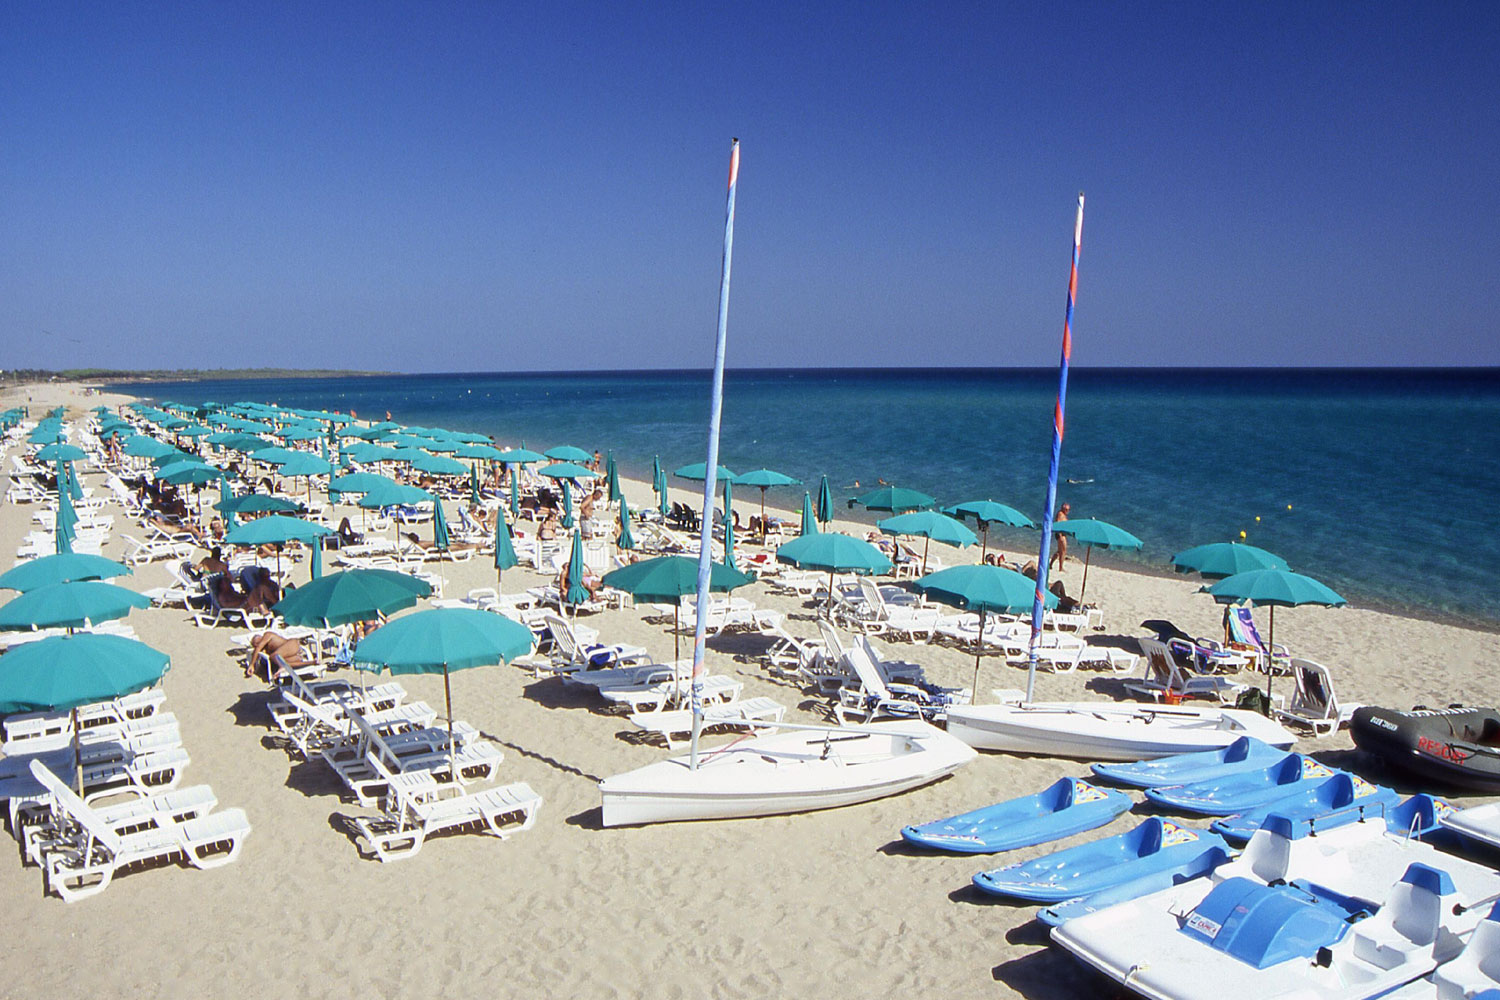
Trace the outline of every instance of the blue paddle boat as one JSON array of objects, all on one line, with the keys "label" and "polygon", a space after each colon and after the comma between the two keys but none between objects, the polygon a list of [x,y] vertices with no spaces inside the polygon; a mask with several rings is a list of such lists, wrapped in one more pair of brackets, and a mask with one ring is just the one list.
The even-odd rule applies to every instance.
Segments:
[{"label": "blue paddle boat", "polygon": [[974,886],[989,894],[1049,903],[1089,895],[1154,872],[1176,868],[1196,858],[1208,847],[1228,848],[1222,838],[1206,831],[1187,828],[1154,816],[1128,832],[977,874],[973,879]]},{"label": "blue paddle boat", "polygon": [[961,853],[995,853],[1059,839],[1102,826],[1130,808],[1133,803],[1129,796],[1119,791],[1103,789],[1078,779],[1062,778],[1040,793],[1010,800],[944,819],[902,828],[901,834],[905,841],[918,846]]},{"label": "blue paddle boat", "polygon": [[1220,749],[1179,754],[1150,760],[1126,762],[1097,763],[1090,766],[1095,775],[1114,783],[1143,788],[1188,784],[1236,773],[1261,769],[1278,763],[1291,755],[1287,750],[1275,747],[1247,735]]},{"label": "blue paddle boat", "polygon": [[[1347,773],[1339,773],[1325,780],[1294,794],[1240,814],[1218,819],[1210,827],[1233,843],[1245,843],[1259,829],[1267,816],[1274,812],[1297,822],[1307,822],[1314,830],[1334,827],[1371,818],[1386,820],[1393,832],[1406,833],[1415,817],[1410,809],[1398,818],[1395,814],[1400,797],[1392,790]],[[1436,826],[1436,817],[1432,816],[1431,825]]]},{"label": "blue paddle boat", "polygon": [[1107,889],[1042,908],[1037,915],[1039,921],[1050,927],[1055,927],[1070,919],[1179,885],[1186,881],[1206,875],[1229,859],[1232,855],[1224,847],[1211,846],[1189,860],[1175,867],[1151,872]]},{"label": "blue paddle boat", "polygon": [[1303,793],[1340,772],[1309,757],[1292,755],[1286,759],[1269,767],[1209,779],[1192,784],[1147,789],[1145,794],[1150,801],[1170,810],[1201,815],[1224,816],[1246,812],[1278,800]]}]

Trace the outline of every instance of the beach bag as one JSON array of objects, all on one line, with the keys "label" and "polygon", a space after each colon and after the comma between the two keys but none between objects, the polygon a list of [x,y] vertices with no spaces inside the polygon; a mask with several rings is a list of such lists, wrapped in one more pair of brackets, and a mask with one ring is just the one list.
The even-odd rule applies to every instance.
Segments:
[{"label": "beach bag", "polygon": [[1235,703],[1235,708],[1254,711],[1269,717],[1271,713],[1271,704],[1269,696],[1262,690],[1258,688],[1249,688],[1238,696]]}]

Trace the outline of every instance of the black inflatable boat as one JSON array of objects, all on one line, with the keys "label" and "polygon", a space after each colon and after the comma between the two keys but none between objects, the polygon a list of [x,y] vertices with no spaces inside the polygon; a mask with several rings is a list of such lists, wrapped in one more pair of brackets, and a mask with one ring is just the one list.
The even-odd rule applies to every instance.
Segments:
[{"label": "black inflatable boat", "polygon": [[1349,728],[1356,746],[1415,776],[1448,786],[1490,792],[1500,792],[1500,710],[1480,708],[1415,709],[1408,711],[1363,706],[1354,712]]}]

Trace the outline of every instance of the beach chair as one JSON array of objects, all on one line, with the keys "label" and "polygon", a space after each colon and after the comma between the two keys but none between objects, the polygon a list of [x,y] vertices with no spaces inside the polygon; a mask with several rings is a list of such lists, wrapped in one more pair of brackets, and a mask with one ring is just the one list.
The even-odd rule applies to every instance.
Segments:
[{"label": "beach chair", "polygon": [[[689,696],[691,681],[672,678],[650,683],[628,686],[600,688],[600,696],[614,707],[625,709],[628,714],[662,710],[679,704]],[[726,675],[709,675],[702,679],[704,705],[736,702],[743,690],[743,683]]]},{"label": "beach chair", "polygon": [[887,684],[904,684],[920,686],[927,683],[925,669],[915,662],[889,659],[870,641],[869,636],[861,635],[855,638],[855,644],[862,648],[870,661]]},{"label": "beach chair", "polygon": [[1143,677],[1125,681],[1124,688],[1134,694],[1156,700],[1172,700],[1198,697],[1213,698],[1221,702],[1231,702],[1250,685],[1215,676],[1187,676],[1164,643],[1149,639],[1139,639],[1145,665]]},{"label": "beach chair", "polygon": [[151,825],[120,834],[42,764],[33,764],[33,774],[53,796],[57,811],[78,828],[75,837],[54,845],[41,856],[46,888],[70,903],[105,890],[118,870],[180,857],[196,868],[215,867],[235,861],[251,828],[242,809],[231,809],[179,821],[167,812],[152,815]]},{"label": "beach chair", "polygon": [[[191,759],[179,740],[175,745],[137,752],[120,746],[118,753],[102,756],[94,755],[75,769],[71,755],[64,752],[30,760],[45,764],[71,787],[80,787],[85,800],[122,793],[143,794],[168,791],[177,787]],[[50,795],[29,772],[0,781],[0,798],[5,801],[12,831],[21,841],[21,830],[52,804]]]},{"label": "beach chair", "polygon": [[[289,740],[304,760],[346,745],[354,738],[355,728],[346,702],[313,703],[287,691],[282,697],[286,708],[273,714],[273,724]],[[437,718],[437,712],[423,700],[384,708],[358,712],[377,731],[392,735],[433,726]]]},{"label": "beach chair", "polygon": [[[8,716],[0,726],[4,733],[4,741],[0,748],[7,755],[30,753],[69,745],[73,736],[73,712],[50,712],[20,713]],[[97,731],[103,739],[111,737],[126,723],[155,716],[165,700],[165,694],[158,686],[103,702],[82,706],[75,710],[81,739],[88,733]]]},{"label": "beach chair", "polygon": [[549,613],[542,616],[545,628],[552,641],[551,654],[551,669],[555,674],[650,662],[650,657],[645,648],[626,644],[601,644],[596,642],[597,632],[591,629],[584,633],[575,625],[558,615]]},{"label": "beach chair", "polygon": [[1358,704],[1343,704],[1338,701],[1327,667],[1312,661],[1293,657],[1290,661],[1296,687],[1290,703],[1284,708],[1273,709],[1273,713],[1278,720],[1310,728],[1315,736],[1331,734],[1348,724]]},{"label": "beach chair", "polygon": [[1228,646],[1231,650],[1247,653],[1254,662],[1257,670],[1265,674],[1270,667],[1278,675],[1285,675],[1291,672],[1291,655],[1286,645],[1276,644],[1274,648],[1269,648],[1260,635],[1250,607],[1234,608],[1228,620],[1229,637]]},{"label": "beach chair", "polygon": [[493,780],[504,757],[499,747],[489,741],[477,739],[477,730],[455,723],[453,745],[448,744],[448,730],[443,726],[408,731],[392,736],[381,733],[364,716],[350,715],[355,727],[355,753],[348,753],[345,748],[324,751],[322,755],[362,806],[370,807],[388,792],[392,776],[423,771],[431,773],[434,781],[457,779],[460,783]]},{"label": "beach chair", "polygon": [[[780,722],[785,716],[785,706],[767,697],[755,697],[749,699],[704,706],[702,731],[713,729],[755,729],[751,722]],[[692,714],[691,709],[659,709],[655,711],[635,713],[629,717],[630,723],[638,729],[660,735],[669,750],[676,750],[687,744],[691,738]]]},{"label": "beach chair", "polygon": [[353,820],[368,854],[384,863],[406,859],[417,854],[428,839],[436,834],[469,831],[485,833],[504,839],[533,825],[542,800],[524,781],[460,795],[453,785],[441,785],[426,774],[397,776],[392,779],[383,814],[377,817],[358,817]]},{"label": "beach chair", "polygon": [[867,633],[904,635],[913,641],[931,641],[936,627],[943,615],[939,609],[918,607],[913,596],[896,588],[879,587],[871,579],[861,577],[859,581],[860,592],[863,597],[863,608],[867,610],[858,620],[861,630]]},{"label": "beach chair", "polygon": [[834,684],[830,691],[836,688],[842,681],[844,674],[842,665],[835,665],[832,671],[825,667],[824,645],[819,641],[799,638],[788,632],[782,622],[775,622],[766,633],[773,638],[772,644],[762,656],[763,665],[773,673],[782,676],[793,676],[821,689],[825,680],[833,679]]},{"label": "beach chair", "polygon": [[972,690],[959,688],[944,688],[931,684],[915,685],[886,683],[862,646],[854,646],[847,651],[846,660],[856,678],[854,686],[847,684],[840,689],[833,711],[840,725],[846,725],[849,713],[861,714],[863,723],[884,716],[932,720],[944,718],[948,706],[969,704],[972,699]]},{"label": "beach chair", "polygon": [[[92,805],[101,820],[119,833],[146,825],[155,825],[158,814],[166,814],[169,820],[178,823],[197,818],[210,812],[217,806],[217,799],[209,785],[199,785],[131,798],[107,805]],[[67,822],[67,815],[49,807],[45,814],[26,827],[17,837],[23,840],[24,865],[41,865],[46,854],[64,848],[77,831]]]},{"label": "beach chair", "polygon": [[691,679],[692,658],[684,658],[666,663],[647,663],[562,674],[561,679],[566,686],[590,689],[595,692],[633,687],[644,687],[663,682],[675,680],[685,682]]}]

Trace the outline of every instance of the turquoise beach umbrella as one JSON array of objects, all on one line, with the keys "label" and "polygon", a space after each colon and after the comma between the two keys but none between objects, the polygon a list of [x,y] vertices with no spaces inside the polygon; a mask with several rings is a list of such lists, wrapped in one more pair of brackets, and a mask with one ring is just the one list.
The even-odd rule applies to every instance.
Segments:
[{"label": "turquoise beach umbrella", "polygon": [[583,550],[581,533],[574,531],[568,569],[568,585],[566,593],[560,596],[567,605],[574,606],[586,602],[589,598],[589,592],[583,583],[584,567]]},{"label": "turquoise beach umbrella", "polygon": [[310,542],[314,539],[333,534],[331,529],[304,519],[283,514],[270,514],[237,526],[224,535],[224,542],[231,545],[256,546],[267,544],[280,545],[293,541]]},{"label": "turquoise beach umbrella", "polygon": [[523,448],[509,449],[502,452],[496,458],[506,464],[515,465],[531,464],[546,461],[548,456]]},{"label": "turquoise beach umbrella", "polygon": [[[981,564],[951,567],[923,577],[914,582],[915,589],[925,596],[945,604],[978,613],[980,617],[976,645],[974,682],[971,689],[977,694],[980,657],[982,653],[985,618],[988,614],[1018,614],[1032,609],[1037,589],[1037,582],[1010,569]],[[1058,602],[1057,596],[1044,592],[1044,607],[1055,608]]]},{"label": "turquoise beach umbrella", "polygon": [[1173,555],[1170,560],[1178,573],[1195,572],[1206,578],[1217,579],[1229,577],[1240,573],[1263,569],[1288,570],[1288,565],[1284,559],[1256,546],[1230,541],[1198,546]]},{"label": "turquoise beach umbrella", "polygon": [[470,497],[471,504],[477,506],[482,504],[478,480],[477,467],[471,467],[469,483]]},{"label": "turquoise beach umbrella", "polygon": [[[367,669],[387,670],[394,674],[443,673],[450,753],[454,753],[452,704],[449,671],[500,663],[526,655],[535,647],[531,629],[502,615],[468,608],[445,608],[419,611],[393,620],[360,641],[353,652],[354,663]],[[457,765],[451,764],[455,777]]]},{"label": "turquoise beach umbrella", "polygon": [[870,510],[900,513],[931,508],[936,502],[934,498],[924,493],[909,489],[889,486],[880,488],[848,501],[850,507],[858,505]]},{"label": "turquoise beach umbrella", "polygon": [[997,523],[1008,526],[1034,528],[1034,522],[1013,507],[987,499],[978,501],[970,501],[943,508],[942,512],[952,517],[962,519],[971,518],[981,527],[982,541],[981,564],[987,554],[987,537],[990,526]]},{"label": "turquoise beach umbrella", "polygon": [[[71,501],[69,491],[65,488],[60,488],[58,494],[58,506],[54,522],[55,550],[56,554],[67,554],[72,552],[72,542],[76,540],[75,526],[78,518]],[[59,475],[64,477],[63,463],[59,462]]]},{"label": "turquoise beach umbrella", "polygon": [[290,592],[272,607],[288,625],[327,628],[357,622],[374,620],[413,606],[419,598],[428,597],[432,592],[430,585],[408,574],[390,570],[358,569],[324,576]]},{"label": "turquoise beach umbrella", "polygon": [[[697,481],[702,481],[706,479],[706,463],[702,462],[683,466],[673,471],[673,475],[685,479]],[[721,481],[727,481],[733,479],[736,474],[721,465],[717,469],[716,478]]]},{"label": "turquoise beach umbrella", "polygon": [[570,481],[566,479],[560,479],[563,493],[563,516],[560,522],[563,528],[570,529],[574,526],[573,507],[571,494]]},{"label": "turquoise beach umbrella", "polygon": [[435,496],[429,492],[418,487],[392,482],[388,485],[382,485],[368,490],[358,504],[361,508],[378,509],[383,507],[423,503],[435,500]]},{"label": "turquoise beach umbrella", "polygon": [[976,543],[979,539],[961,522],[944,514],[933,511],[914,511],[878,521],[876,526],[882,533],[894,536],[918,536],[925,538],[922,571],[926,575],[928,548],[932,539],[961,548]]},{"label": "turquoise beach umbrella", "polygon": [[623,501],[623,495],[619,482],[617,466],[612,451],[608,457],[606,474],[607,488],[607,497],[610,502]]},{"label": "turquoise beach umbrella", "polygon": [[12,589],[25,592],[45,586],[80,581],[108,579],[133,574],[133,569],[123,564],[97,555],[76,553],[64,553],[42,557],[21,563],[0,575],[0,589]]},{"label": "turquoise beach umbrella", "polygon": [[503,570],[518,565],[519,559],[514,548],[509,527],[503,511],[497,509],[496,514],[494,565],[497,571],[497,584],[502,581]]},{"label": "turquoise beach umbrella", "polygon": [[433,543],[435,548],[441,551],[446,551],[450,548],[451,542],[442,500],[438,499],[433,502]]},{"label": "turquoise beach umbrella", "polygon": [[637,547],[633,537],[630,520],[630,513],[627,500],[622,495],[620,499],[619,518],[620,530],[616,540],[619,547],[626,550],[633,550]]},{"label": "turquoise beach umbrella", "polygon": [[547,465],[538,470],[540,474],[555,479],[563,479],[580,480],[597,478],[598,474],[592,470],[578,464],[567,462],[556,462]]},{"label": "turquoise beach umbrella", "polygon": [[568,463],[586,463],[591,462],[593,457],[591,453],[577,447],[569,445],[562,445],[549,449],[545,453],[545,457],[557,462]]},{"label": "turquoise beach umbrella", "polygon": [[1342,606],[1348,603],[1342,597],[1322,583],[1310,577],[1285,570],[1263,569],[1236,574],[1200,589],[1222,604],[1239,604],[1248,602],[1254,606],[1267,606],[1271,607],[1267,649],[1267,698],[1271,693],[1271,680],[1274,672],[1271,668],[1271,652],[1274,648],[1275,608],[1307,605]]},{"label": "turquoise beach umbrella", "polygon": [[825,473],[821,478],[817,501],[817,521],[826,524],[833,522],[834,513],[832,494],[827,475]]},{"label": "turquoise beach umbrella", "polygon": [[802,481],[773,470],[762,469],[738,475],[734,480],[737,485],[758,487],[760,492],[762,538],[763,542],[767,531],[765,509],[765,497],[767,489],[774,486],[785,486],[800,485]]},{"label": "turquoise beach umbrella", "polygon": [[664,518],[669,512],[668,490],[665,472],[661,466],[658,458],[654,458],[653,488],[658,497],[658,508],[660,513]]},{"label": "turquoise beach umbrella", "polygon": [[[680,658],[680,601],[683,596],[697,592],[698,559],[677,555],[642,560],[609,572],[603,577],[602,584],[631,594],[636,601],[653,603],[672,604],[674,608],[674,659]],[[710,567],[709,591],[722,593],[753,582],[756,577],[718,562],[711,562]]]},{"label": "turquoise beach umbrella", "polygon": [[1143,542],[1134,535],[1114,525],[1093,518],[1085,519],[1071,519],[1053,523],[1053,533],[1072,536],[1079,544],[1085,545],[1085,569],[1079,595],[1080,601],[1086,592],[1086,587],[1090,557],[1093,547],[1108,549],[1141,549]]},{"label": "turquoise beach umbrella", "polygon": [[330,490],[339,493],[363,494],[375,490],[398,485],[390,477],[370,472],[356,472],[335,477],[330,480]]},{"label": "turquoise beach umbrella", "polygon": [[310,579],[315,581],[323,576],[322,558],[323,544],[320,538],[310,543],[311,550],[310,565]]},{"label": "turquoise beach umbrella", "polygon": [[142,435],[138,435],[127,440],[122,447],[122,453],[132,457],[139,457],[151,459],[167,454],[171,454],[177,450],[170,445],[157,439]]},{"label": "turquoise beach umbrella", "polygon": [[131,610],[150,606],[149,599],[129,589],[105,582],[90,580],[47,585],[26,592],[0,607],[0,629],[15,630],[38,628],[83,628],[99,622],[124,618]]},{"label": "turquoise beach umbrella", "polygon": [[841,534],[821,533],[800,536],[778,547],[776,557],[779,562],[795,565],[801,568],[829,571],[829,593],[827,605],[831,608],[834,587],[832,578],[836,572],[847,572],[863,575],[889,573],[892,569],[892,563],[879,549],[864,540]]},{"label": "turquoise beach umbrella", "polygon": [[256,493],[251,493],[238,496],[232,496],[214,504],[214,509],[228,515],[276,513],[289,514],[303,510],[302,506],[285,498]]},{"label": "turquoise beach umbrella", "polygon": [[88,454],[82,449],[74,445],[66,443],[49,444],[36,452],[35,459],[40,462],[52,462],[61,461],[68,462],[84,460]]},{"label": "turquoise beach umbrella", "polygon": [[424,451],[410,461],[413,469],[433,475],[458,476],[463,474],[469,470],[463,463],[455,459],[442,456],[432,455]]},{"label": "turquoise beach umbrella", "polygon": [[512,517],[519,517],[520,492],[519,479],[519,465],[513,465],[509,466],[511,483],[509,502],[509,506]]},{"label": "turquoise beach umbrella", "polygon": [[0,671],[0,713],[68,710],[142,690],[159,681],[170,663],[166,655],[142,643],[122,636],[91,634],[55,636],[18,646],[5,654],[4,669]]},{"label": "turquoise beach umbrella", "polygon": [[803,536],[819,533],[816,520],[811,493],[805,491],[803,502],[799,535]]}]

